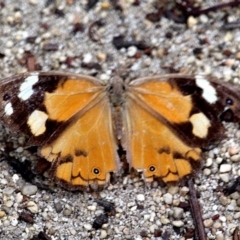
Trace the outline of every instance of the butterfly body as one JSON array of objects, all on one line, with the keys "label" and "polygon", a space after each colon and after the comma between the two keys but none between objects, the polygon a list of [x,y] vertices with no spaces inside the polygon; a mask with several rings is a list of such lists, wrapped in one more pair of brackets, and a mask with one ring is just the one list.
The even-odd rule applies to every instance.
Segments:
[{"label": "butterfly body", "polygon": [[39,154],[52,163],[50,174],[68,188],[72,189],[84,187],[95,183],[102,185],[109,181],[109,173],[119,170],[120,162],[117,152],[119,143],[127,154],[127,159],[131,167],[142,172],[146,180],[150,181],[155,177],[160,177],[166,182],[177,181],[183,177],[192,173],[195,165],[198,165],[201,158],[201,149],[206,148],[223,137],[224,129],[220,120],[239,120],[240,114],[240,87],[231,85],[214,79],[209,79],[201,76],[165,75],[137,79],[128,83],[118,77],[114,77],[110,84],[105,84],[96,78],[68,73],[49,72],[45,73],[30,73],[19,75],[5,79],[0,82],[0,112],[2,122],[12,130],[21,131],[29,136],[30,144],[39,146]]}]

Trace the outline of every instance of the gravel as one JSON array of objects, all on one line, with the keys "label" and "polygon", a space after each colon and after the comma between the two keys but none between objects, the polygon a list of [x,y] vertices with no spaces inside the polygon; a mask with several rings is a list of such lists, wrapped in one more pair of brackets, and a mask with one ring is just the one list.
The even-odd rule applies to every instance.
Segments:
[{"label": "gravel", "polygon": [[[23,0],[7,0],[0,3],[1,24],[0,35],[0,74],[2,78],[26,71],[32,67],[46,71],[52,70],[69,71],[83,74],[94,75],[107,82],[112,73],[123,67],[130,69],[129,76],[133,78],[150,75],[168,73],[171,69],[190,74],[212,74],[225,80],[240,83],[240,29],[227,30],[223,28],[225,18],[235,21],[240,14],[240,8],[228,8],[197,17],[189,17],[186,24],[179,24],[164,17],[155,23],[146,19],[146,14],[156,12],[154,0],[143,0],[137,5],[131,0],[124,1],[122,10],[115,10],[108,0],[100,1],[88,11],[87,1],[57,1]],[[186,239],[184,232],[195,227],[188,206],[188,188],[182,185],[161,187],[157,182],[150,184],[144,183],[141,177],[131,174],[125,176],[117,175],[115,183],[108,186],[99,193],[79,192],[70,192],[56,185],[47,178],[37,175],[35,183],[30,183],[23,179],[21,175],[15,172],[2,155],[0,166],[0,238],[4,240],[19,239],[31,239],[35,236],[47,236],[53,239],[154,239],[160,236],[168,236],[168,239]],[[233,232],[240,222],[240,204],[238,191],[226,196],[222,192],[224,187],[231,185],[236,178],[240,176],[240,143],[240,133],[238,124],[226,123],[226,138],[217,146],[205,153],[202,170],[195,173],[195,186],[199,194],[199,200],[202,210],[205,230],[209,239],[232,239]],[[23,135],[14,135],[0,125],[0,149],[4,150],[7,145],[12,147],[11,156],[22,162],[27,159],[36,165],[36,154],[27,147],[27,142]],[[115,214],[109,214],[108,221],[98,229],[93,228],[93,222],[99,215],[104,214],[104,208],[96,204],[95,199],[98,196],[115,204]],[[141,49],[134,44],[118,49],[112,43],[113,38],[120,35],[125,37],[125,41],[134,42],[145,41],[146,48]],[[209,7],[221,1],[208,0],[206,4],[198,0],[202,7]],[[104,24],[97,23],[98,19],[104,19]],[[33,216],[34,223],[26,222]]]}]

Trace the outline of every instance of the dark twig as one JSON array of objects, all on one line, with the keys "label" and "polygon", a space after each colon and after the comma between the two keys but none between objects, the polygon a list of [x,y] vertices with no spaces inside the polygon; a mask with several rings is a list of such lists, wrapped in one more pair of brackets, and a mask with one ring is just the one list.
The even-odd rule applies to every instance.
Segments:
[{"label": "dark twig", "polygon": [[215,11],[228,7],[235,7],[239,5],[240,5],[240,1],[238,0],[234,0],[236,1],[233,1],[216,5],[208,8],[203,9],[195,8],[188,8],[182,4],[180,3],[177,4],[180,5],[183,11],[183,7],[185,8],[185,12],[188,16],[192,16],[196,17],[202,14],[209,14],[207,13]]},{"label": "dark twig", "polygon": [[240,234],[239,229],[240,228],[236,227],[233,233],[233,240],[240,240]]},{"label": "dark twig", "polygon": [[203,240],[207,240],[203,223],[202,217],[201,208],[198,201],[197,196],[196,190],[194,187],[193,181],[191,177],[187,182],[188,183],[189,191],[189,200],[191,212],[195,226],[196,231],[195,234],[196,235],[195,239]]}]

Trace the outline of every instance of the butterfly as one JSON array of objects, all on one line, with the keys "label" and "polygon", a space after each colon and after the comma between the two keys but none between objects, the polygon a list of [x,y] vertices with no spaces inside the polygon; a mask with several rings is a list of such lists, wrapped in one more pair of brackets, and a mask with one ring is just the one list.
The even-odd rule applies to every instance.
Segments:
[{"label": "butterfly", "polygon": [[126,151],[126,158],[130,167],[142,172],[145,181],[152,181],[155,177],[160,178],[165,182],[175,182],[192,173],[202,157],[202,149],[207,148],[224,137],[224,129],[222,121],[239,121],[240,115],[240,86],[224,82],[212,77],[172,74],[141,78],[130,81],[125,81],[119,77],[115,77],[108,83],[103,82],[96,78],[88,76],[69,73],[51,72],[30,72],[3,79],[0,83],[0,118],[4,125],[15,131],[21,131],[29,137],[29,144],[39,146],[38,154],[51,162],[50,175],[65,187],[70,189],[85,188],[92,184],[103,185],[109,182],[111,172],[117,172],[120,167],[118,152],[119,146]]}]

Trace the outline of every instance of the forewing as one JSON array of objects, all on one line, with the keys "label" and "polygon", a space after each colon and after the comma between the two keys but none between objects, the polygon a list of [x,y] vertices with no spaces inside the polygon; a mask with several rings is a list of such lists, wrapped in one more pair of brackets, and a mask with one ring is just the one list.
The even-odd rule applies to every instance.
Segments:
[{"label": "forewing", "polygon": [[194,164],[198,164],[201,157],[201,148],[209,147],[214,142],[218,141],[222,138],[224,131],[221,120],[227,112],[231,112],[232,119],[239,116],[239,88],[234,88],[228,84],[222,84],[217,80],[210,80],[200,76],[195,77],[175,75],[164,75],[159,77],[139,79],[134,81],[127,87],[125,113],[126,117],[124,137],[122,141],[124,146],[128,153],[128,157],[132,167],[139,170],[143,170],[146,178],[151,180],[153,176],[162,177],[165,182],[177,180],[188,174],[192,173]]},{"label": "forewing", "polygon": [[52,168],[51,173],[67,187],[74,188],[81,186],[86,186],[95,181],[101,184],[105,183],[109,177],[109,172],[117,169],[117,147],[113,132],[111,112],[111,109],[106,88],[101,82],[94,78],[80,75],[73,75],[58,73],[51,73],[36,73],[24,74],[3,80],[0,84],[0,93],[1,105],[0,112],[2,121],[11,129],[16,130],[20,130],[28,135],[31,143],[40,147],[39,153],[52,163]]}]

